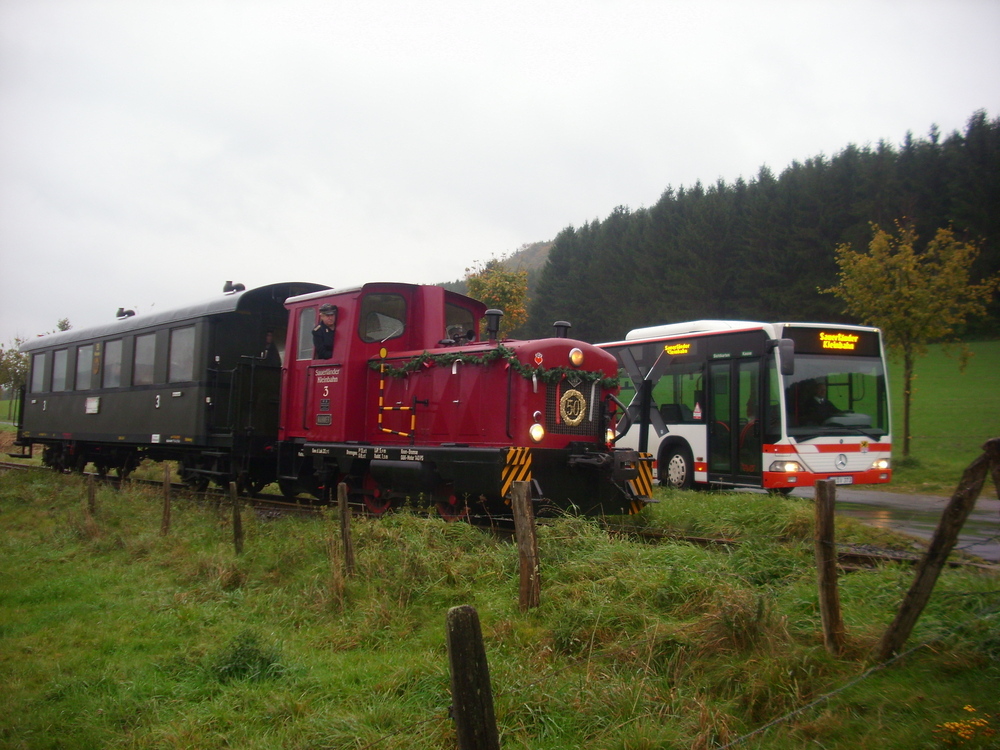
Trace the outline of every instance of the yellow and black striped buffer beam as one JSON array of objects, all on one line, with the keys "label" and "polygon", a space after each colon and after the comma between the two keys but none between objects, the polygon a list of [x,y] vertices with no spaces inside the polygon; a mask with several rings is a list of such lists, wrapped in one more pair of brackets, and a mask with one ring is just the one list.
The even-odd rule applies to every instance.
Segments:
[{"label": "yellow and black striped buffer beam", "polygon": [[[633,495],[637,500],[644,499],[649,499],[652,497],[653,467],[653,459],[652,454],[646,453],[640,453],[637,467],[638,477],[627,481],[630,487]],[[633,503],[633,513],[638,511],[634,509],[637,504],[641,511],[642,503]]]},{"label": "yellow and black striped buffer beam", "polygon": [[502,474],[502,480],[501,497],[507,497],[511,489],[512,483],[518,481],[531,481],[532,475],[532,462],[531,449],[524,447],[513,447],[507,449],[506,459]]}]

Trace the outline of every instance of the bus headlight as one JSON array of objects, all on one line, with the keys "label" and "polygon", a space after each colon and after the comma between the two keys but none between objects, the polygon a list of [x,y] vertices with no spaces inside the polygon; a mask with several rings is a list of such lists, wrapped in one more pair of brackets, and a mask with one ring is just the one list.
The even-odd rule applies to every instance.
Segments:
[{"label": "bus headlight", "polygon": [[886,458],[880,458],[875,460],[872,464],[871,468],[875,470],[885,470],[889,469],[890,465],[890,460]]},{"label": "bus headlight", "polygon": [[536,442],[541,442],[545,435],[545,430],[542,424],[534,423],[529,429],[529,434],[532,440]]},{"label": "bus headlight", "polygon": [[584,356],[582,351],[578,348],[572,348],[569,353],[569,360],[571,364],[577,367],[581,366],[583,362]]},{"label": "bus headlight", "polygon": [[769,471],[787,473],[795,473],[803,471],[802,467],[798,462],[792,461],[775,461],[769,466]]}]

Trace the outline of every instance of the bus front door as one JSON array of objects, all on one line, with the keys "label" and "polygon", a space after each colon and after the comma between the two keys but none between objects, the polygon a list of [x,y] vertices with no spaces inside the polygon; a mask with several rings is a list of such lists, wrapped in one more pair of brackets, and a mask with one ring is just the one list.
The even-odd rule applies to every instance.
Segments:
[{"label": "bus front door", "polygon": [[712,362],[709,366],[709,385],[710,389],[708,423],[708,477],[710,482],[730,485],[761,486],[762,432],[758,416],[761,412],[760,395],[760,357]]}]

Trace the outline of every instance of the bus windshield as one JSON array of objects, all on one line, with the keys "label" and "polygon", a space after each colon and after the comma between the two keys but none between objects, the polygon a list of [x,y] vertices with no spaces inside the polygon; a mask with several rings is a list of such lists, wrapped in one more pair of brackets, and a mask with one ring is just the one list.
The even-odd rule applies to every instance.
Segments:
[{"label": "bus windshield", "polygon": [[783,376],[786,412],[785,424],[787,435],[800,441],[823,436],[864,435],[877,440],[889,433],[889,420],[886,375],[880,359],[876,357],[842,356],[797,354],[795,358],[795,374]]}]

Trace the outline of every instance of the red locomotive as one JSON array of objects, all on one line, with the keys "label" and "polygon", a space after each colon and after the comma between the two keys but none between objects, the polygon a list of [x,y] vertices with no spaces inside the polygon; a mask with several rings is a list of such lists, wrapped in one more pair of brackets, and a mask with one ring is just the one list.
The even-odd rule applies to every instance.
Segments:
[{"label": "red locomotive", "polygon": [[[478,506],[495,512],[515,480],[531,480],[536,499],[589,512],[637,511],[649,497],[649,482],[643,483],[638,453],[607,448],[607,433],[611,423],[609,395],[617,392],[617,362],[596,347],[563,337],[532,341],[497,341],[500,311],[487,311],[482,303],[439,287],[375,283],[340,292],[320,291],[288,299],[290,347],[285,357],[280,442],[290,453],[281,463],[295,471],[278,479],[291,493],[345,480],[370,511],[378,513],[399,502],[420,496],[433,502],[445,517],[459,516]],[[312,335],[320,308],[333,309],[335,332],[330,359],[315,359]],[[481,318],[487,318],[486,341],[478,341]]]},{"label": "red locomotive", "polygon": [[[92,461],[99,470],[126,474],[140,459],[177,460],[191,484],[236,481],[252,492],[275,480],[287,496],[307,492],[320,498],[340,481],[348,485],[352,499],[378,514],[399,503],[432,504],[447,518],[504,513],[513,481],[530,481],[537,512],[554,509],[610,514],[638,512],[651,497],[651,466],[647,458],[632,450],[612,448],[618,365],[611,353],[566,337],[568,324],[558,324],[555,338],[526,341],[497,340],[501,312],[441,287],[393,283],[375,283],[336,292],[315,284],[277,284],[246,291],[239,288],[220,301],[140,320],[137,316],[97,329],[59,333],[24,345],[32,354],[32,373],[19,427],[19,445],[44,444],[47,462],[57,468],[81,468]],[[118,368],[110,380],[103,372]]]}]

